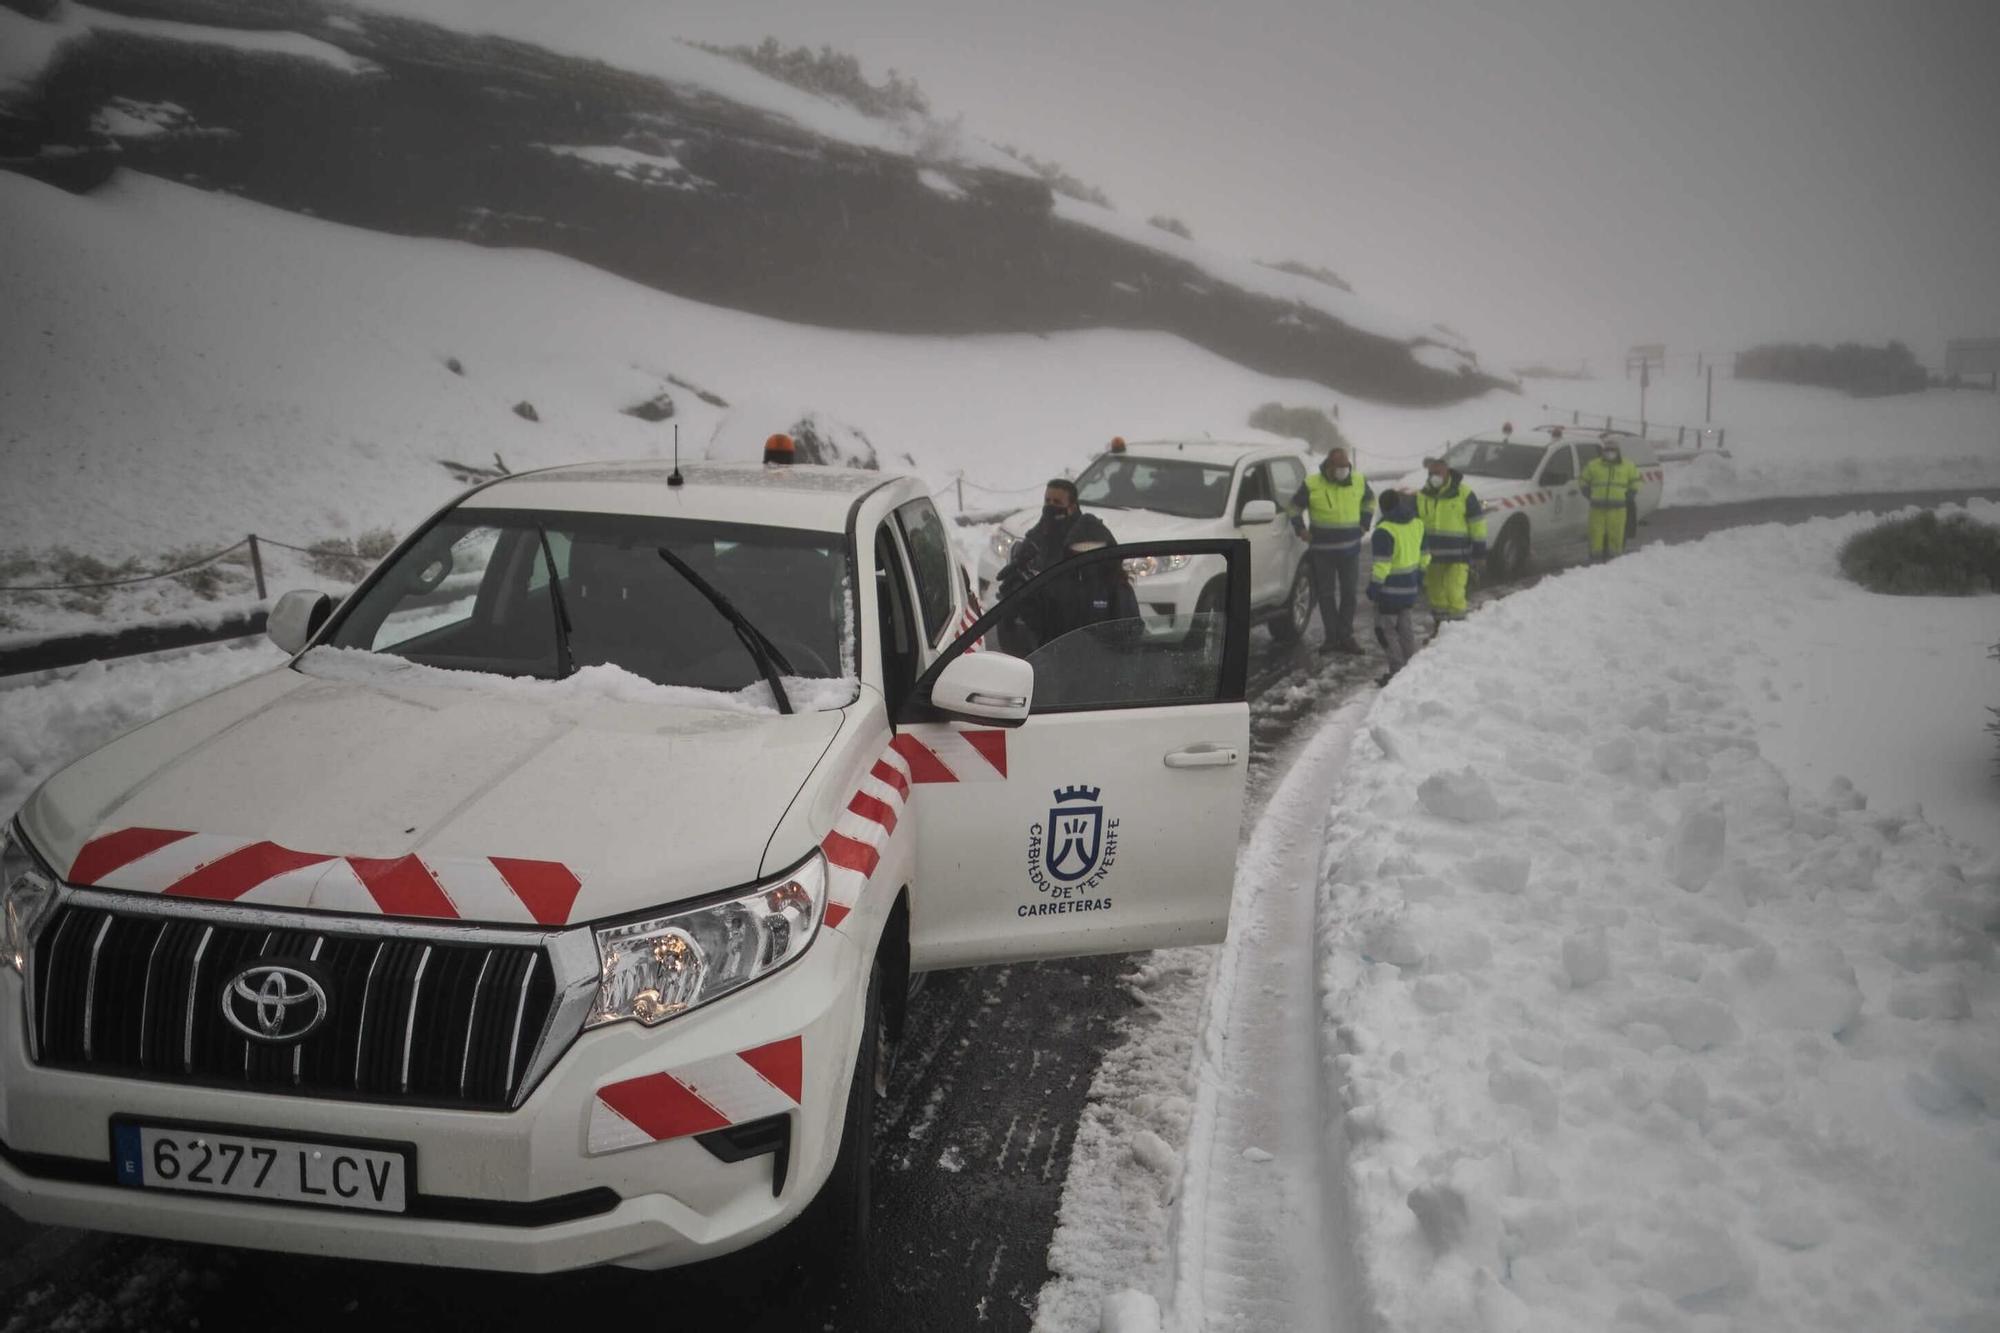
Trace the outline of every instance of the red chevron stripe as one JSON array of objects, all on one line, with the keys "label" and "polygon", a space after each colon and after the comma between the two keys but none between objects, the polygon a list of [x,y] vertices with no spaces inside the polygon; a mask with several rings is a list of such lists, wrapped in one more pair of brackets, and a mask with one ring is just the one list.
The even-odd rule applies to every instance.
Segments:
[{"label": "red chevron stripe", "polygon": [[491,863],[538,923],[546,925],[565,925],[581,887],[580,879],[565,865],[559,862],[516,858],[490,857]]},{"label": "red chevron stripe", "polygon": [[999,730],[980,730],[961,733],[966,741],[992,765],[1003,778],[1007,773],[1007,732]]},{"label": "red chevron stripe", "polygon": [[918,784],[931,783],[956,783],[959,779],[930,749],[905,732],[896,736],[890,744],[909,766],[912,781]]},{"label": "red chevron stripe", "polygon": [[822,849],[828,860],[840,867],[856,871],[865,877],[871,875],[879,864],[881,856],[877,849],[837,831],[828,833],[822,844]]},{"label": "red chevron stripe", "polygon": [[728,1126],[729,1119],[667,1073],[659,1073],[608,1085],[598,1090],[597,1097],[651,1138],[662,1140],[706,1132]]},{"label": "red chevron stripe", "polygon": [[272,878],[290,871],[336,859],[327,855],[293,851],[270,841],[262,841],[239,849],[184,876],[163,891],[165,895],[220,901],[232,901]]},{"label": "red chevron stripe", "polygon": [[802,1102],[802,1039],[796,1036],[737,1053],[740,1057],[778,1090],[796,1103]]},{"label": "red chevron stripe", "polygon": [[879,824],[888,832],[893,833],[898,821],[897,813],[889,804],[864,792],[856,792],[847,807],[849,811]]},{"label": "red chevron stripe", "polygon": [[871,775],[896,790],[901,798],[907,800],[910,789],[910,782],[901,771],[883,761],[878,760],[871,770]]},{"label": "red chevron stripe", "polygon": [[411,854],[399,858],[381,859],[348,857],[347,861],[379,907],[385,914],[455,919],[461,915],[428,868],[418,856]]},{"label": "red chevron stripe", "polygon": [[92,886],[111,873],[155,851],[191,836],[192,832],[143,828],[128,828],[94,838],[79,849],[68,876],[68,882],[81,887]]}]

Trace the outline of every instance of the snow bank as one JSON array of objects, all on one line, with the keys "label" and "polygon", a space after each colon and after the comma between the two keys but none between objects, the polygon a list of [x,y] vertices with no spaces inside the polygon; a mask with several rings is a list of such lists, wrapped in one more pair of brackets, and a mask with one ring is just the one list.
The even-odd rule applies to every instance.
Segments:
[{"label": "snow bank", "polygon": [[[1971,776],[1937,741],[1953,727],[1984,757],[1992,744],[1977,728],[2000,685],[1983,647],[2000,629],[2000,598],[1892,600],[1841,583],[1832,564],[1840,540],[1874,520],[1859,518],[1740,530],[1554,578],[1453,627],[1380,697],[1335,798],[1318,905],[1324,1059],[1351,1148],[1344,1168],[1367,1288],[1387,1329],[1987,1329],[2000,1302],[2000,979],[2000,787],[1969,782],[1962,816],[1943,829],[1924,813],[1935,790]],[[1811,692],[1833,676],[1862,679],[1888,730],[1832,745],[1799,736],[1854,726],[1856,699]],[[1808,772],[1830,753],[1851,764],[1852,782]]]},{"label": "snow bank", "polygon": [[0,95],[31,87],[53,60],[60,46],[83,31],[79,24],[37,20],[0,5]]},{"label": "snow bank", "polygon": [[35,678],[0,678],[0,819],[9,818],[37,785],[67,762],[132,728],[220,689],[282,664],[286,656],[260,638],[183,652],[89,664],[73,670]]},{"label": "snow bank", "polygon": [[238,51],[310,61],[344,74],[360,75],[379,72],[380,67],[325,41],[297,32],[216,27],[170,20],[139,18],[68,3],[58,12],[58,24],[72,32],[91,30],[121,33],[153,39],[225,47]]}]

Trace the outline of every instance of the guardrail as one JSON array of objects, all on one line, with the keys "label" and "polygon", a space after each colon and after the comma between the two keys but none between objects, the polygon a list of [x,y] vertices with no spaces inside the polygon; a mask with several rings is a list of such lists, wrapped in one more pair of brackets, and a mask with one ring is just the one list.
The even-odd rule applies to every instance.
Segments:
[{"label": "guardrail", "polygon": [[1649,439],[1664,439],[1654,431],[1674,430],[1677,448],[1697,450],[1710,449],[1722,450],[1725,446],[1726,428],[1709,425],[1695,426],[1621,417],[1610,414],[1588,413],[1578,409],[1566,409],[1542,403],[1542,411],[1559,415],[1567,411],[1570,419],[1567,424],[1592,429],[1625,431]]}]

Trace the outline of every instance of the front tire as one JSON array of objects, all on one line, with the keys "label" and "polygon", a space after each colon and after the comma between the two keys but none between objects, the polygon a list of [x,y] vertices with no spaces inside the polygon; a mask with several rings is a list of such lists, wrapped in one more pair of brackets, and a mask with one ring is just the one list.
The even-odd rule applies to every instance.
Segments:
[{"label": "front tire", "polygon": [[1526,572],[1529,560],[1530,533],[1527,518],[1515,516],[1504,525],[1485,562],[1490,582],[1497,585],[1517,580]]},{"label": "front tire", "polygon": [[1288,643],[1300,640],[1309,626],[1315,602],[1316,588],[1308,556],[1302,556],[1282,611],[1270,621],[1271,633],[1276,640]]}]

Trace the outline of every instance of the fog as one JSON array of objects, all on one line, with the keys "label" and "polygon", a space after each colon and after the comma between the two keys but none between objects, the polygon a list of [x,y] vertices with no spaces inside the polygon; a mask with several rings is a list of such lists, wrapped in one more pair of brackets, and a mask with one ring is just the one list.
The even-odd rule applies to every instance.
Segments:
[{"label": "fog", "polygon": [[705,41],[827,43],[859,55],[873,78],[891,66],[919,80],[940,115],[963,114],[967,129],[1057,160],[1133,214],[1179,216],[1201,239],[1247,255],[1324,262],[1388,308],[1452,323],[1495,365],[1589,360],[1610,374],[1627,343],[1664,340],[1675,354],[1723,354],[1766,338],[1902,340],[1935,366],[1948,336],[2000,334],[2000,7],[1987,0],[1893,4],[1792,0],[1676,5],[1569,0],[1403,5],[1248,1],[1234,5],[1046,0],[857,0],[834,7],[789,0],[715,0],[670,11],[675,32]]}]

